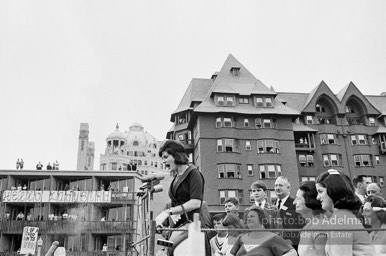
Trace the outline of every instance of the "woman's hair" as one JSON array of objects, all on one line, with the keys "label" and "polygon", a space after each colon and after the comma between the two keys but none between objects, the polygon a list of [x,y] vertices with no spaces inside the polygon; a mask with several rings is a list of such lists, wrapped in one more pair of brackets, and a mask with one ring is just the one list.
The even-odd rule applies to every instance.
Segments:
[{"label": "woman's hair", "polygon": [[175,164],[183,165],[184,164],[188,164],[189,160],[188,156],[186,155],[184,146],[180,142],[173,140],[167,140],[161,147],[158,153],[159,156],[162,157],[162,153],[165,152],[169,153],[168,154],[173,156],[175,160]]},{"label": "woman's hair", "polygon": [[[225,216],[225,217],[222,224],[225,228],[226,227],[232,226],[237,229],[243,229],[244,227],[241,221],[237,215],[230,213]],[[238,234],[244,233],[242,231],[238,231]]]},{"label": "woman's hair", "polygon": [[[332,199],[335,208],[340,209],[345,209],[353,211],[358,211],[362,205],[360,199],[356,196],[354,188],[348,176],[333,169],[328,170],[322,173],[317,177],[316,182],[317,183],[326,188],[328,196]],[[356,214],[355,212],[352,213]]]},{"label": "woman's hair", "polygon": [[314,181],[305,181],[300,184],[299,190],[303,191],[303,196],[305,200],[305,206],[311,209],[314,216],[316,216],[325,212],[322,208],[321,202],[315,198],[317,198],[317,193],[316,186]]},{"label": "woman's hair", "polygon": [[[376,195],[369,195],[365,200],[365,202],[370,202],[372,207],[377,207],[386,208],[386,200],[380,196]],[[382,224],[386,223],[386,212],[382,210],[380,211],[376,211],[375,213],[378,218],[381,222]]]},{"label": "woman's hair", "polygon": [[244,214],[244,221],[245,225],[247,223],[247,219],[249,212],[253,211],[257,213],[258,215],[259,222],[263,225],[264,228],[269,229],[271,225],[270,224],[270,220],[269,216],[265,210],[261,208],[256,206],[252,206],[252,207],[247,209]]}]

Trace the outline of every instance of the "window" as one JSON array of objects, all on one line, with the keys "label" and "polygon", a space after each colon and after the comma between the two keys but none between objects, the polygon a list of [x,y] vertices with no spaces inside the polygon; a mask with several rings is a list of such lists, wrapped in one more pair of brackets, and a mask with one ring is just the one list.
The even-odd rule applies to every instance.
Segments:
[{"label": "window", "polygon": [[240,152],[239,147],[239,141],[234,139],[218,139],[217,142],[217,152]]},{"label": "window", "polygon": [[244,119],[244,127],[249,127],[249,119]]},{"label": "window", "polygon": [[324,154],[323,157],[323,164],[325,167],[328,166],[341,166],[341,162],[342,162],[340,154]]},{"label": "window", "polygon": [[369,126],[375,126],[376,125],[375,122],[375,118],[373,117],[369,117]]},{"label": "window", "polygon": [[325,112],[325,107],[323,105],[317,104],[316,105],[316,112]]},{"label": "window", "polygon": [[375,164],[377,165],[381,165],[380,161],[380,157],[381,156],[377,155],[375,157]]},{"label": "window", "polygon": [[222,127],[222,120],[219,116],[217,119],[216,117],[216,128],[218,128]]},{"label": "window", "polygon": [[234,106],[234,97],[232,96],[226,96],[226,105],[229,106]]},{"label": "window", "polygon": [[223,152],[223,140],[222,139],[218,139],[217,142],[217,152]]},{"label": "window", "polygon": [[257,143],[257,149],[258,153],[274,153],[278,154],[280,152],[279,149],[279,142],[274,140],[258,140]]},{"label": "window", "polygon": [[357,145],[358,144],[356,135],[351,135],[351,141],[352,145]]},{"label": "window", "polygon": [[255,121],[256,128],[258,128],[258,129],[262,127],[262,125],[261,118],[256,118]]},{"label": "window", "polygon": [[314,160],[313,155],[307,155],[307,162],[308,166],[313,166],[314,164]]},{"label": "window", "polygon": [[337,141],[336,135],[334,134],[321,134],[320,137],[320,141],[321,145],[332,144],[338,144]]},{"label": "window", "polygon": [[384,177],[380,176],[379,179],[380,186],[381,185],[385,184],[384,183]]},{"label": "window", "polygon": [[300,166],[313,166],[314,164],[314,162],[313,155],[299,155],[299,162]]},{"label": "window", "polygon": [[256,97],[256,107],[263,107],[264,106],[263,102],[263,98],[261,97]]},{"label": "window", "polygon": [[348,105],[347,104],[345,108],[347,114],[348,113],[355,113],[354,108],[352,106]]},{"label": "window", "polygon": [[266,98],[265,99],[266,107],[272,107],[273,106],[272,99],[273,98],[268,97]]},{"label": "window", "polygon": [[133,144],[133,146],[139,146],[139,142],[138,141],[134,141]]},{"label": "window", "polygon": [[220,198],[220,204],[224,204],[225,199],[230,197],[234,197],[238,199],[240,205],[242,204],[243,200],[243,190],[219,190]]},{"label": "window", "polygon": [[272,179],[276,178],[282,174],[281,167],[281,165],[275,164],[265,164],[263,165],[259,165],[259,169],[260,179]]},{"label": "window", "polygon": [[249,99],[246,97],[240,97],[239,100],[239,104],[249,104]]},{"label": "window", "polygon": [[224,118],[224,127],[232,127],[232,119],[230,118]]},{"label": "window", "polygon": [[266,128],[271,128],[271,119],[263,119],[263,127]]},{"label": "window", "polygon": [[245,147],[246,151],[251,151],[251,141],[249,140],[247,140],[245,144]]},{"label": "window", "polygon": [[304,181],[315,181],[316,179],[316,177],[314,176],[302,176],[301,179],[302,183]]},{"label": "window", "polygon": [[273,107],[273,98],[271,96],[267,96],[263,97],[261,96],[259,96],[255,98],[256,100],[256,107],[260,108],[261,107]]},{"label": "window", "polygon": [[233,127],[237,127],[237,120],[234,118],[228,117],[220,118],[222,117],[217,117],[216,120],[216,128],[227,127],[225,128]]},{"label": "window", "polygon": [[313,117],[308,115],[307,117],[306,115],[306,124],[313,124]]},{"label": "window", "polygon": [[218,106],[223,106],[225,104],[224,100],[224,96],[217,96],[217,102]]},{"label": "window", "polygon": [[371,163],[371,159],[370,155],[354,155],[354,160],[356,168],[357,167],[368,167],[372,165]]},{"label": "window", "polygon": [[239,76],[240,72],[240,67],[232,67],[231,70],[230,70],[233,76]]},{"label": "window", "polygon": [[248,176],[253,176],[253,165],[251,164],[247,164],[247,172]]},{"label": "window", "polygon": [[359,146],[360,145],[366,145],[367,144],[367,140],[365,135],[358,135]]}]

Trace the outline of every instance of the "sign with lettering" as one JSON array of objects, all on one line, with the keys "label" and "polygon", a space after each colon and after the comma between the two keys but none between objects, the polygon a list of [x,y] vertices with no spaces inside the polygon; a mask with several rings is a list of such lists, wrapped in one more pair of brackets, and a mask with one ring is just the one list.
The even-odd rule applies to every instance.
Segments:
[{"label": "sign with lettering", "polygon": [[3,202],[19,202],[42,203],[48,203],[52,202],[57,203],[107,203],[111,202],[111,191],[48,191],[12,190],[7,190],[3,192],[2,199]]},{"label": "sign with lettering", "polygon": [[37,227],[24,227],[23,232],[21,247],[20,254],[28,254],[30,253],[34,255],[35,254],[35,250],[38,238],[38,232],[39,228]]}]

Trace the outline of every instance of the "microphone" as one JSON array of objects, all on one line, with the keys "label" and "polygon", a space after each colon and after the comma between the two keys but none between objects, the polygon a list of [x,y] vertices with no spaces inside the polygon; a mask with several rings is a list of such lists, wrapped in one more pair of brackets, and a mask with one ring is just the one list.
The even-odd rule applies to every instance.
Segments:
[{"label": "microphone", "polygon": [[160,174],[153,174],[155,175],[146,176],[142,178],[141,179],[142,182],[146,182],[159,181],[164,179],[165,177],[164,175]]},{"label": "microphone", "polygon": [[152,193],[158,193],[163,191],[163,185],[156,185],[151,189],[150,193],[154,194]]},{"label": "microphone", "polygon": [[[163,186],[161,185],[156,185],[150,190],[150,194],[153,195],[155,193],[162,192],[163,190]],[[145,192],[141,195],[138,193],[137,192],[137,196],[142,196],[142,199],[146,199],[147,198],[149,193],[148,193],[144,191],[142,192]]]},{"label": "microphone", "polygon": [[59,245],[59,242],[58,241],[54,241],[49,249],[45,255],[46,256],[52,256],[56,250]]}]

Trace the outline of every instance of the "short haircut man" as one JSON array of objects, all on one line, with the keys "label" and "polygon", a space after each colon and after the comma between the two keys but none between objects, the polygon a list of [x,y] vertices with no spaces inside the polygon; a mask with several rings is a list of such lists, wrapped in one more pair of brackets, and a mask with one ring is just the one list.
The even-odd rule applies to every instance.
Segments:
[{"label": "short haircut man", "polygon": [[367,191],[366,192],[367,185],[371,183],[371,179],[368,176],[364,175],[358,175],[353,178],[353,183],[355,190],[356,195],[359,197],[363,204],[364,202],[364,196],[366,195]]},{"label": "short haircut man", "polygon": [[239,202],[237,198],[232,197],[225,199],[224,204],[225,210],[227,214],[232,213],[238,215],[239,206]]},{"label": "short haircut man", "polygon": [[217,230],[217,235],[210,239],[210,243],[211,251],[212,255],[219,255],[219,251],[221,253],[224,242],[226,242],[228,237],[228,234],[223,225],[223,221],[226,216],[225,214],[217,214],[212,217],[214,229],[224,229],[221,231]]}]

